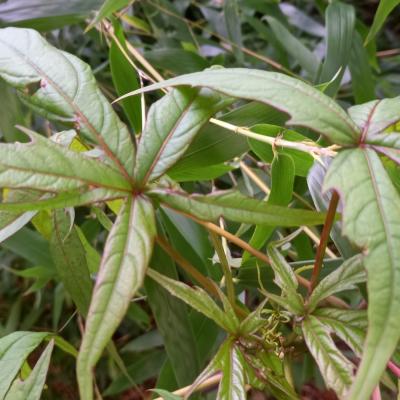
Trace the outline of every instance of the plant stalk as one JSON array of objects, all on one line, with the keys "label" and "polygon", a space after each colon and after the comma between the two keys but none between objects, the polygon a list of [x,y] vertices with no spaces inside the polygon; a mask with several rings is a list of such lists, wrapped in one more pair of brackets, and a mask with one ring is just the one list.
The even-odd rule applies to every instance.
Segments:
[{"label": "plant stalk", "polygon": [[320,242],[318,246],[312,274],[311,281],[309,288],[309,295],[311,294],[318,282],[319,277],[325,253],[326,248],[329,240],[330,232],[334,222],[337,206],[338,206],[339,196],[337,192],[333,191],[326,217],[325,223],[322,230]]}]

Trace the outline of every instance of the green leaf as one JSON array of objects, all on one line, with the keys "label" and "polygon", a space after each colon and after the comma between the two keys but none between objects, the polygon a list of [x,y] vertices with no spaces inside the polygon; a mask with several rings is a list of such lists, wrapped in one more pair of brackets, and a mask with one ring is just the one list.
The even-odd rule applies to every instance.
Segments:
[{"label": "green leaf", "polygon": [[347,344],[354,352],[358,357],[362,356],[364,340],[365,340],[365,334],[368,324],[366,310],[341,310],[333,308],[319,308],[313,313],[323,325]]},{"label": "green leaf", "polygon": [[325,60],[323,64],[319,82],[321,83],[329,81],[340,71],[334,82],[329,85],[325,91],[330,96],[335,95],[340,86],[341,81],[346,67],[349,61],[354,32],[355,20],[355,11],[353,6],[336,1],[329,4],[326,10],[327,44],[327,51]]},{"label": "green leaf", "polygon": [[353,366],[342,354],[338,349],[330,336],[329,331],[316,317],[309,315],[302,323],[302,329],[305,341],[307,346],[319,367],[321,373],[328,388],[335,390],[339,397],[344,397],[353,381],[353,373],[352,375]]},{"label": "green leaf", "polygon": [[272,17],[267,16],[266,18],[271,28],[277,39],[286,50],[300,65],[307,73],[313,82],[320,66],[320,63],[318,59],[315,54],[306,47],[303,42],[298,39],[282,24],[276,19]]},{"label": "green leaf", "polygon": [[[290,203],[292,197],[295,173],[294,163],[291,156],[281,153],[277,153],[272,163],[271,170],[271,190],[267,200],[267,204],[286,206]],[[249,242],[251,246],[259,250],[269,239],[274,231],[275,227],[260,225],[256,225],[254,232]],[[249,253],[245,252],[242,258],[242,263],[249,259]]]},{"label": "green leaf", "polygon": [[61,281],[77,307],[82,316],[86,317],[89,307],[93,287],[87,263],[85,250],[80,239],[75,226],[71,226],[69,218],[62,209],[53,213],[53,228],[50,246],[52,256]]},{"label": "green leaf", "polygon": [[198,181],[205,180],[210,180],[215,179],[233,170],[235,168],[229,165],[221,164],[210,165],[210,166],[184,170],[176,169],[169,170],[168,175],[169,177],[178,182]]},{"label": "green leaf", "polygon": [[107,240],[86,323],[85,331],[80,350],[77,367],[77,373],[81,396],[82,400],[91,400],[93,391],[92,384],[92,369],[99,359],[104,349],[124,316],[132,297],[142,284],[151,254],[155,231],[154,210],[150,202],[144,197],[137,196],[132,199],[127,199],[120,211]]},{"label": "green leaf", "polygon": [[243,65],[244,60],[244,56],[241,48],[243,44],[242,41],[241,22],[240,18],[238,0],[225,0],[223,4],[223,14],[227,33],[230,41],[236,45],[232,47],[238,62]]},{"label": "green leaf", "polygon": [[238,348],[231,341],[229,345],[222,356],[221,360],[222,378],[219,385],[217,396],[217,400],[242,400],[247,397],[245,385],[245,364],[243,356]]},{"label": "green leaf", "polygon": [[236,332],[239,325],[239,322],[233,310],[229,313],[223,311],[205,291],[199,287],[193,288],[181,282],[166,277],[151,269],[146,272],[150,278],[154,280],[173,295],[177,297],[199,312],[203,314],[214,321],[225,330],[232,333]]},{"label": "green leaf", "polygon": [[233,221],[254,224],[262,224],[274,226],[290,226],[313,225],[323,224],[325,218],[324,214],[306,210],[294,209],[268,204],[265,202],[250,198],[242,195],[238,192],[232,191],[225,191],[217,192],[207,195],[194,194],[189,195],[184,192],[177,191],[170,189],[155,189],[148,192],[150,196],[156,198],[169,207],[176,210],[196,216],[198,218],[206,220],[216,220],[221,216]]},{"label": "green leaf", "polygon": [[[145,279],[145,286],[148,302],[152,311],[159,331],[162,336],[166,351],[174,372],[177,382],[180,387],[185,386],[193,382],[200,370],[200,365],[197,354],[196,341],[196,337],[193,331],[190,323],[188,309],[185,303],[174,296],[152,279]],[[152,258],[150,264],[152,269],[157,271],[171,278],[178,279],[178,275],[174,264],[170,257],[158,246],[155,246]]]},{"label": "green leaf", "polygon": [[182,156],[201,127],[220,109],[231,103],[230,99],[206,89],[201,91],[187,88],[180,88],[170,92],[150,108],[145,129],[138,146],[137,155],[137,163],[135,173],[135,180],[142,185],[163,175]]},{"label": "green leaf", "polygon": [[[183,85],[195,87],[207,87],[229,96],[262,102],[291,115],[288,125],[305,126],[326,137],[335,144],[346,145],[355,143],[359,135],[358,129],[343,110],[332,100],[318,90],[294,78],[278,73],[237,68],[230,69],[218,68],[181,76],[151,85],[140,91],[145,92],[166,87]],[[134,92],[125,96],[137,94]]]},{"label": "green leaf", "polygon": [[0,389],[0,398],[4,399],[7,392],[12,382],[28,356],[42,341],[49,333],[43,332],[31,332],[17,331],[0,339],[0,368],[1,372]]},{"label": "green leaf", "polygon": [[161,389],[151,389],[151,391],[157,394],[163,398],[161,399],[168,400],[180,400],[183,398],[179,396],[165,390]]},{"label": "green leaf", "polygon": [[109,17],[115,12],[127,6],[135,0],[105,0],[102,5],[100,9],[98,10],[94,19],[93,20],[86,29],[86,31],[87,31],[93,27],[102,20]]},{"label": "green leaf", "polygon": [[347,260],[338,268],[323,279],[315,288],[308,301],[308,308],[309,312],[312,312],[322,300],[336,293],[341,291],[354,289],[356,284],[366,281],[367,277],[364,268],[363,259],[363,255],[357,255]]},{"label": "green leaf", "polygon": [[[400,285],[400,249],[399,242],[400,210],[398,206],[400,202],[399,194],[393,185],[378,156],[372,149],[359,149],[345,150],[336,156],[327,174],[324,185],[326,189],[335,188],[340,192],[344,203],[343,222],[343,232],[358,246],[365,249],[364,264],[367,271],[368,305],[368,314],[369,326],[362,360],[351,393],[350,399],[365,399],[369,396],[378,382],[385,368],[386,364],[396,347],[400,334],[400,322],[397,311],[400,306],[400,300],[397,289]],[[349,180],[349,171],[353,172]]]},{"label": "green leaf", "polygon": [[54,340],[51,340],[37,362],[34,368],[26,380],[22,381],[18,379],[13,383],[4,400],[40,400],[50,362],[52,352],[54,345]]},{"label": "green leaf", "polygon": [[287,303],[291,310],[298,314],[304,313],[304,303],[301,295],[297,292],[298,282],[294,272],[277,247],[286,242],[286,240],[282,241],[270,243],[267,248],[267,253],[271,263],[271,267],[273,268],[275,276],[274,282],[282,289],[283,298]]},{"label": "green leaf", "polygon": [[[115,87],[118,97],[129,91],[134,90],[140,87],[137,75],[137,71],[131,66],[123,53],[115,41],[112,41],[109,52],[110,67],[112,76],[113,83]],[[138,133],[142,131],[142,112],[140,95],[121,100],[121,105],[128,120],[135,133]],[[114,24],[114,32],[121,45],[127,54],[126,44],[126,40],[121,27],[116,21]]]},{"label": "green leaf", "polygon": [[[272,137],[280,137],[285,140],[297,142],[305,141],[309,141],[311,140],[295,131],[285,129],[279,126],[266,124],[257,124],[251,128],[251,131],[260,134]],[[302,176],[306,177],[311,167],[313,166],[314,160],[311,155],[293,149],[279,148],[279,154],[284,154],[291,157],[295,165],[295,171],[296,175]],[[274,152],[272,148],[269,144],[253,139],[248,139],[251,150],[263,161],[270,164],[274,158]]]},{"label": "green leaf", "polygon": [[[18,89],[24,101],[45,117],[63,123],[74,124],[82,134],[93,142],[99,144],[103,151],[126,176],[133,171],[135,151],[130,135],[126,127],[121,122],[97,86],[95,79],[88,65],[73,55],[59,50],[48,44],[37,32],[28,29],[6,28],[0,30],[0,75],[10,84]],[[36,85],[36,91],[30,94],[26,93],[26,89]]]},{"label": "green leaf", "polygon": [[373,23],[367,37],[365,42],[368,43],[373,40],[383,25],[386,19],[391,12],[396,6],[400,4],[400,0],[380,0],[378,8],[375,14]]},{"label": "green leaf", "polygon": [[367,51],[363,45],[361,36],[358,32],[354,32],[351,52],[349,62],[349,68],[351,75],[351,80],[353,92],[356,104],[359,104],[375,99],[375,81],[369,61]]},{"label": "green leaf", "polygon": [[13,188],[30,188],[49,192],[73,190],[91,185],[97,187],[102,187],[125,191],[129,191],[130,185],[120,173],[112,167],[100,161],[67,149],[29,130],[32,141],[27,144],[16,143],[12,144],[0,144],[0,187]]}]

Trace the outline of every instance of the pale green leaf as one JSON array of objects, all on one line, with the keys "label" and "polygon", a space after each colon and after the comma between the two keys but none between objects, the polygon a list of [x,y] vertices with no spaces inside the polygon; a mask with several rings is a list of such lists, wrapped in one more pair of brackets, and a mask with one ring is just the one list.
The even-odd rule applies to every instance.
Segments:
[{"label": "pale green leaf", "polygon": [[[119,119],[97,86],[95,79],[88,65],[73,55],[59,50],[48,44],[35,30],[15,28],[5,28],[0,30],[0,76],[10,84],[18,89],[25,102],[47,118],[69,124],[74,124],[81,133],[93,142],[98,144],[124,174],[129,174],[133,173],[135,150],[129,132],[125,126]],[[36,89],[33,93],[29,93],[29,87]]]},{"label": "pale green leaf", "polygon": [[5,396],[12,382],[28,356],[42,341],[49,333],[43,332],[31,332],[17,331],[0,339],[0,369],[1,373],[0,388],[0,399],[4,399]]},{"label": "pale green leaf", "polygon": [[18,379],[13,383],[4,400],[40,400],[50,362],[52,352],[54,345],[54,340],[51,340],[41,355],[35,366],[27,379],[22,381]]},{"label": "pale green leaf", "polygon": [[245,385],[246,381],[245,364],[244,358],[237,346],[231,341],[227,349],[221,360],[222,376],[219,386],[217,396],[217,400],[242,400],[247,397]]},{"label": "pale green leaf", "polygon": [[52,192],[73,190],[86,186],[102,187],[125,191],[129,191],[130,185],[118,171],[105,163],[67,149],[29,130],[32,141],[27,144],[16,143],[12,144],[0,144],[0,187],[13,188],[30,188],[38,190]]},{"label": "pale green leaf", "polygon": [[328,388],[333,389],[340,397],[344,397],[348,390],[353,380],[353,365],[342,354],[338,349],[330,336],[329,331],[316,317],[309,315],[302,323],[302,328],[305,341],[307,346],[319,367],[321,373]]},{"label": "pale green leaf", "polygon": [[243,45],[242,35],[241,28],[241,22],[240,17],[238,0],[225,0],[223,4],[223,14],[225,22],[226,30],[230,41],[236,45],[232,47],[238,62],[243,65],[244,60],[244,56],[241,48]]},{"label": "pale green leaf", "polygon": [[4,211],[0,211],[0,243],[10,237],[28,223],[35,216],[36,212],[15,213]]},{"label": "pale green leaf", "polygon": [[[148,86],[142,91],[149,91],[166,87],[183,85],[197,87],[207,87],[230,96],[262,102],[274,107],[291,115],[291,119],[287,123],[288,125],[305,126],[325,136],[332,142],[343,145],[353,144],[357,141],[359,134],[358,129],[345,112],[330,98],[314,88],[297,79],[278,73],[237,68],[226,69],[220,68],[185,75]],[[124,96],[131,95],[138,92],[134,92]]]},{"label": "pale green leaf", "polygon": [[89,25],[86,30],[86,31],[90,29],[98,23],[105,18],[107,18],[113,14],[111,13],[113,13],[127,6],[135,0],[105,0],[102,5],[100,9],[97,12],[95,17],[91,23]]},{"label": "pale green leaf", "polygon": [[338,268],[327,276],[316,286],[308,300],[308,309],[310,313],[315,309],[322,300],[336,293],[341,291],[354,289],[356,284],[359,283],[365,282],[367,277],[364,268],[362,255],[357,255],[347,260]]},{"label": "pale green leaf", "polygon": [[[400,296],[397,288],[400,287],[400,201],[399,193],[393,185],[378,156],[372,149],[359,149],[345,150],[336,156],[328,171],[325,181],[325,188],[335,188],[340,192],[344,204],[343,221],[343,232],[359,247],[365,249],[364,264],[367,271],[368,305],[368,314],[369,326],[362,360],[349,398],[363,400],[368,398],[381,377],[387,363],[397,345],[400,334],[400,320],[397,315],[400,307]],[[350,170],[353,174],[349,180]]]},{"label": "pale green leaf", "polygon": [[216,220],[221,216],[233,221],[254,224],[262,224],[274,226],[289,226],[316,225],[324,223],[325,214],[306,210],[294,209],[268,204],[266,202],[250,198],[242,195],[238,192],[230,191],[222,191],[207,195],[194,194],[189,195],[184,192],[177,191],[170,189],[154,189],[149,192],[149,195],[158,199],[163,203],[173,209],[194,215],[198,218],[206,220]]},{"label": "pale green leaf", "polygon": [[220,109],[230,104],[232,100],[206,89],[202,90],[185,88],[174,89],[167,94],[150,108],[145,129],[140,140],[137,152],[137,163],[135,171],[135,178],[138,184],[144,184],[161,176],[178,161],[187,149],[197,133],[208,120],[214,114]]},{"label": "pale green leaf", "polygon": [[92,384],[92,369],[100,358],[104,349],[122,320],[129,305],[132,297],[142,284],[148,263],[151,256],[153,241],[155,233],[155,221],[153,205],[145,198],[138,196],[131,199],[127,199],[120,211],[107,240],[86,323],[85,331],[78,358],[77,373],[81,396],[81,400],[91,400],[93,391]]},{"label": "pale green leaf", "polygon": [[193,288],[182,282],[171,279],[151,269],[147,271],[148,276],[154,280],[173,295],[177,297],[189,305],[197,311],[203,314],[214,321],[224,329],[230,332],[234,333],[237,329],[239,325],[237,318],[233,312],[227,313],[221,309],[209,295],[202,289],[198,287]]},{"label": "pale green leaf", "polygon": [[313,313],[323,325],[325,325],[330,332],[335,334],[347,344],[354,352],[358,357],[362,356],[364,340],[368,324],[366,310],[341,310],[333,308],[320,308]]}]

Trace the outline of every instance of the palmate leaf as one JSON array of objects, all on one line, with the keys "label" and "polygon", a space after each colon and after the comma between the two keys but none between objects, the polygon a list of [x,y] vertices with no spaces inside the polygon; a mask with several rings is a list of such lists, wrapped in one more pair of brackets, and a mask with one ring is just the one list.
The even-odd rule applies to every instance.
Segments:
[{"label": "palmate leaf", "polygon": [[46,332],[31,332],[17,331],[0,339],[0,368],[1,372],[0,389],[0,399],[4,399],[5,396],[11,384],[27,357],[44,339],[49,334]]},{"label": "palmate leaf", "polygon": [[239,326],[239,322],[232,308],[228,308],[223,311],[207,293],[202,288],[192,288],[186,284],[167,277],[149,268],[147,275],[158,283],[172,294],[186,303],[199,312],[211,319],[225,330],[232,333],[236,332]]},{"label": "palmate leaf", "polygon": [[150,108],[146,126],[138,146],[137,155],[137,163],[135,171],[135,179],[139,185],[158,178],[177,162],[187,149],[197,133],[213,114],[230,104],[232,100],[211,91],[186,88],[178,88],[167,94]]},{"label": "palmate leaf", "polygon": [[87,186],[101,187],[125,191],[130,191],[130,184],[121,174],[118,170],[100,161],[67,149],[31,131],[27,131],[33,141],[27,144],[15,143],[11,144],[0,144],[0,187],[13,188],[28,188],[43,191],[55,192],[72,190]]},{"label": "palmate leaf", "polygon": [[4,400],[40,400],[50,362],[52,352],[54,345],[54,340],[51,340],[41,355],[35,366],[27,379],[23,381],[19,379],[15,380],[7,394]]},{"label": "palmate leaf", "polygon": [[357,283],[360,283],[366,281],[366,274],[364,268],[362,255],[357,255],[345,261],[342,265],[327,276],[316,286],[308,300],[308,309],[310,313],[316,308],[319,302],[335,293],[346,290],[353,289]]},{"label": "palmate leaf", "polygon": [[[398,289],[400,285],[400,197],[383,166],[378,156],[373,150],[366,148],[341,151],[335,158],[327,174],[324,185],[326,189],[335,188],[341,193],[344,204],[343,221],[343,232],[359,247],[365,249],[364,264],[367,271],[368,303],[368,314],[369,326],[362,360],[349,397],[353,400],[357,399],[362,400],[368,398],[379,380],[389,359],[396,347],[400,334],[400,320],[398,316],[398,310],[400,306],[400,295]],[[351,179],[348,178],[351,171]]]},{"label": "palmate leaf", "polygon": [[198,218],[206,220],[215,220],[222,216],[230,220],[243,223],[277,226],[288,226],[317,225],[324,223],[325,214],[306,210],[294,209],[268,204],[264,202],[244,196],[238,192],[232,191],[222,191],[207,195],[194,194],[190,195],[186,193],[170,189],[155,189],[148,192],[150,196],[157,199],[170,208],[186,213],[195,215]]},{"label": "palmate leaf", "polygon": [[302,323],[302,329],[305,341],[307,346],[318,365],[325,382],[328,387],[333,389],[341,398],[345,396],[353,380],[353,373],[352,375],[353,365],[343,355],[337,348],[331,337],[328,329],[315,317],[311,315],[306,317]]},{"label": "palmate leaf", "polygon": [[77,364],[77,376],[82,400],[92,400],[93,391],[92,384],[92,369],[99,359],[104,349],[123,318],[133,295],[142,284],[151,255],[155,230],[155,219],[153,206],[145,197],[137,196],[125,201],[120,211],[107,240],[88,315]]},{"label": "palmate leaf", "polygon": [[342,145],[354,144],[359,135],[358,128],[345,112],[331,99],[316,89],[298,80],[282,74],[262,71],[237,68],[220,68],[181,76],[151,85],[142,90],[125,95],[125,96],[172,86],[179,86],[206,87],[225,94],[229,96],[262,102],[290,114],[291,118],[286,124],[297,126],[305,126],[323,135],[332,142]]},{"label": "palmate leaf", "polygon": [[65,123],[74,124],[82,134],[93,142],[99,144],[105,153],[112,159],[114,163],[125,175],[132,174],[134,163],[135,149],[129,133],[125,126],[119,119],[97,86],[95,79],[88,65],[73,55],[59,50],[48,44],[35,30],[12,28],[5,28],[0,30],[0,76],[10,84],[18,89],[24,101],[41,114],[47,118]]}]

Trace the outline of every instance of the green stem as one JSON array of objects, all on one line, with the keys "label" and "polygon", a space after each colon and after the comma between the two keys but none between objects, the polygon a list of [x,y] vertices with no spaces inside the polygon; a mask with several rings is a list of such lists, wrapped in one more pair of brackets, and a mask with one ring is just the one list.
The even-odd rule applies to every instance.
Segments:
[{"label": "green stem", "polygon": [[318,282],[319,277],[325,253],[326,248],[328,243],[331,229],[334,222],[336,211],[339,199],[339,194],[335,191],[333,191],[328,210],[324,226],[322,231],[321,236],[320,242],[318,247],[315,261],[312,274],[311,281],[309,288],[309,294],[311,294]]},{"label": "green stem", "polygon": [[213,231],[209,230],[210,236],[213,243],[215,249],[219,258],[220,263],[222,267],[225,279],[225,282],[227,290],[227,295],[228,299],[232,306],[236,305],[235,304],[235,290],[231,272],[230,266],[224,249],[220,237]]}]

